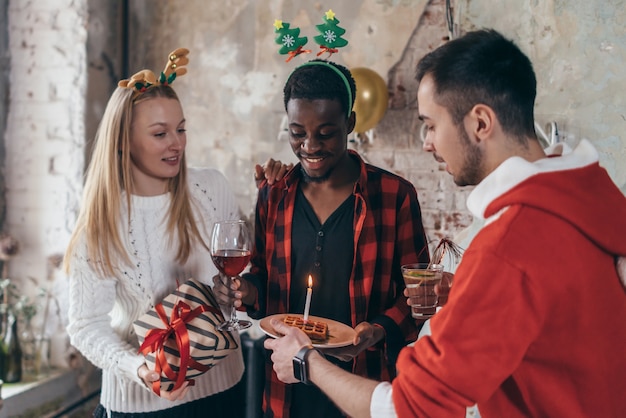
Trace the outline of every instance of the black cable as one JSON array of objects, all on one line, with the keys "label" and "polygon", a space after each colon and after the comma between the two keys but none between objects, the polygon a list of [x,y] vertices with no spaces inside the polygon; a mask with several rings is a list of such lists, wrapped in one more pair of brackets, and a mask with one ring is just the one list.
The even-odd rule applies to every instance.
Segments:
[{"label": "black cable", "polygon": [[120,79],[128,78],[130,76],[129,71],[129,0],[121,0],[121,45],[120,49],[121,53],[121,74]]},{"label": "black cable", "polygon": [[454,20],[452,11],[451,0],[446,0],[446,20],[449,38],[450,40],[453,38],[454,32]]}]

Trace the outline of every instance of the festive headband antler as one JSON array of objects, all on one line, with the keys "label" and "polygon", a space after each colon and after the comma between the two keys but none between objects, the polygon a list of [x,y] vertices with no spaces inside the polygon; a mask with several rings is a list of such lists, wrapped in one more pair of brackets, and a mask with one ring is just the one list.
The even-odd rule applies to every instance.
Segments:
[{"label": "festive headband antler", "polygon": [[[341,37],[347,32],[338,25],[339,20],[335,18],[335,14],[330,8],[325,14],[324,20],[326,22],[315,27],[321,34],[314,37],[315,42],[320,45],[321,51],[317,53],[317,57],[326,52],[329,52],[329,57],[334,53],[338,52],[338,48],[346,46],[349,42]],[[311,50],[302,49],[308,41],[308,37],[299,37],[300,33],[300,28],[290,28],[290,24],[276,19],[274,23],[275,31],[278,35],[275,40],[277,44],[282,45],[278,53],[282,55],[288,54],[289,55],[285,61],[288,62],[296,56],[303,53],[310,53]]]},{"label": "festive headband antler", "polygon": [[168,54],[168,61],[164,69],[160,74],[158,79],[151,70],[144,69],[136,73],[128,79],[122,80],[118,82],[118,86],[124,88],[135,88],[137,92],[142,92],[151,86],[156,84],[167,85],[171,84],[177,77],[186,74],[188,70],[183,67],[189,63],[187,56],[189,54],[189,50],[185,48],[179,48]]}]

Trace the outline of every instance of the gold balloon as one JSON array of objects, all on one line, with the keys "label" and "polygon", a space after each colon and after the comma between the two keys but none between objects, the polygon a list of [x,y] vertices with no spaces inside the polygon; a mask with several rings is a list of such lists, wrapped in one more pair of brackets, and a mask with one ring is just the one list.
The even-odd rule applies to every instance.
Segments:
[{"label": "gold balloon", "polygon": [[354,106],[354,110],[356,114],[356,124],[354,130],[358,133],[362,133],[374,127],[382,118],[387,110],[388,102],[388,90],[385,82],[379,74],[369,68],[358,67],[350,70],[355,81],[356,85],[356,96]]}]

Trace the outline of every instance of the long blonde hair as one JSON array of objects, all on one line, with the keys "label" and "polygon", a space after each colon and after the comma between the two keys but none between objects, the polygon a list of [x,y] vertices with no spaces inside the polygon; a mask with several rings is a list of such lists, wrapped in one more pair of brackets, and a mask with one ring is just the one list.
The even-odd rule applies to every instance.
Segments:
[{"label": "long blonde hair", "polygon": [[[122,193],[126,191],[126,204],[129,210],[127,222],[130,222],[131,194],[133,187],[130,152],[130,135],[134,106],[141,102],[159,97],[180,100],[172,88],[166,85],[154,85],[139,94],[133,89],[117,87],[109,100],[97,132],[91,160],[87,171],[80,212],[65,255],[64,264],[65,271],[69,273],[73,254],[80,241],[84,238],[87,248],[87,255],[98,274],[113,276],[117,265],[122,263],[131,266],[130,258],[121,237],[119,228],[121,217]],[[172,196],[167,227],[169,238],[178,237],[178,249],[176,260],[182,264],[188,259],[192,246],[196,241],[209,250],[194,220],[191,198],[187,183],[186,157],[183,152],[179,174],[169,180],[168,189]]]}]

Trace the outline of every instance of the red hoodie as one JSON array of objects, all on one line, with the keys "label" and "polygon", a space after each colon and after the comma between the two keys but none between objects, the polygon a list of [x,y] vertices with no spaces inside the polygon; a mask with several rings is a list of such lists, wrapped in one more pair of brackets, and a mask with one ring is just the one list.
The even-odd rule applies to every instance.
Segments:
[{"label": "red hoodie", "polygon": [[467,203],[474,213],[490,219],[466,251],[455,275],[455,281],[448,303],[431,321],[432,335],[420,339],[413,348],[404,348],[398,361],[398,376],[393,383],[393,399],[398,417],[463,417],[467,407],[477,403],[482,417],[626,417],[626,292],[616,272],[616,256],[626,256],[626,198],[597,163],[597,155],[587,140],[571,154],[534,163],[515,158],[507,160],[476,187]]}]

